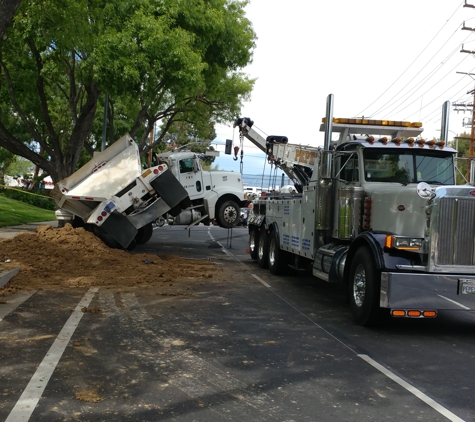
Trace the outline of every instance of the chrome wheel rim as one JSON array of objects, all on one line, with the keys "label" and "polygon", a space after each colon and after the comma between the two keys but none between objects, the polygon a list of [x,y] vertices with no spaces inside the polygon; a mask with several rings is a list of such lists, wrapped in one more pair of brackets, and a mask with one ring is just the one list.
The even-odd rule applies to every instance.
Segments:
[{"label": "chrome wheel rim", "polygon": [[362,307],[364,302],[365,295],[366,289],[366,277],[364,267],[360,263],[356,269],[353,281],[353,295],[354,301],[357,307]]},{"label": "chrome wheel rim", "polygon": [[271,239],[269,250],[269,264],[272,266],[274,266],[276,261],[275,248],[275,244],[276,244],[274,239]]},{"label": "chrome wheel rim", "polygon": [[235,222],[237,217],[237,214],[235,208],[231,206],[229,206],[224,209],[223,217],[225,221],[229,224],[231,224]]},{"label": "chrome wheel rim", "polygon": [[254,252],[256,248],[256,233],[253,231],[250,235],[250,239],[249,246],[251,251]]},{"label": "chrome wheel rim", "polygon": [[258,255],[259,259],[261,259],[262,260],[264,256],[264,237],[263,239],[264,234],[262,234],[259,238]]}]

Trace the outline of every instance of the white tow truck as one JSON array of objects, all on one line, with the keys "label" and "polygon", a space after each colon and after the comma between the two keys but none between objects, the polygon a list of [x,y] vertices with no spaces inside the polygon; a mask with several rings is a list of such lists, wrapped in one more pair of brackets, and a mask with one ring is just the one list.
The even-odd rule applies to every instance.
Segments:
[{"label": "white tow truck", "polygon": [[192,225],[201,222],[208,225],[215,220],[220,227],[228,228],[236,226],[240,221],[240,209],[247,206],[249,202],[246,198],[241,174],[229,171],[209,171],[203,170],[199,154],[189,151],[171,151],[155,155],[158,162],[166,165],[185,188],[192,202],[192,206],[175,217],[169,220],[170,223],[180,225]]},{"label": "white tow truck", "polygon": [[51,194],[58,207],[56,219],[69,221],[76,227],[84,227],[91,230],[109,246],[131,250],[136,244],[146,243],[152,235],[153,229],[152,223],[161,216],[170,214],[176,216],[192,204],[187,192],[166,165],[162,164],[142,170],[138,146],[131,137],[127,134],[103,151],[98,153],[87,163],[70,176],[58,182],[53,189]]},{"label": "white tow truck", "polygon": [[[376,325],[387,317],[434,318],[440,310],[475,311],[475,182],[464,185],[455,185],[455,150],[447,146],[444,141],[425,141],[420,136],[423,130],[420,123],[333,118],[333,95],[328,95],[326,116],[320,129],[325,133],[324,148],[317,148],[288,143],[288,138],[281,136],[262,137],[252,127],[253,122],[248,117],[235,120],[241,136],[247,138],[265,152],[268,159],[281,169],[294,181],[297,193],[271,196],[254,200],[248,224],[250,253],[262,269],[268,267],[273,274],[282,274],[290,267],[311,270],[313,275],[329,282],[340,282],[346,285],[351,310],[356,322],[361,325]],[[447,139],[449,102],[443,108],[442,139]]]}]

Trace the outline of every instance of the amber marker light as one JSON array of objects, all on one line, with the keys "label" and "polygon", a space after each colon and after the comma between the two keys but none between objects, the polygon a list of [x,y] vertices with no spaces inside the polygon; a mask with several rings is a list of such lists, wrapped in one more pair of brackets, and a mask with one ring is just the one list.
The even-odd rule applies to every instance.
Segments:
[{"label": "amber marker light", "polygon": [[403,310],[392,310],[391,313],[392,316],[395,317],[404,317],[406,316],[406,312]]},{"label": "amber marker light", "polygon": [[400,236],[387,235],[385,239],[385,247],[390,248],[394,248],[399,250],[414,251],[418,251],[422,249],[422,245],[423,239],[417,238],[412,238]]},{"label": "amber marker light", "polygon": [[422,311],[424,312],[422,313],[424,317],[429,318],[435,318],[437,316],[437,312],[435,311],[430,310],[426,311]]},{"label": "amber marker light", "polygon": [[391,248],[392,246],[392,236],[386,236],[385,243],[385,247],[387,248]]},{"label": "amber marker light", "polygon": [[411,310],[407,311],[407,317],[412,317],[417,318],[422,316],[422,312],[418,310]]}]

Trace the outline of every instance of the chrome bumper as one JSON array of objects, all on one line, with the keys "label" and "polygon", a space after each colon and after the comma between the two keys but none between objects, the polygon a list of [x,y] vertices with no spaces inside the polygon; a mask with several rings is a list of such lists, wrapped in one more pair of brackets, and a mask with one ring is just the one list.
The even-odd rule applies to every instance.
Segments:
[{"label": "chrome bumper", "polygon": [[394,273],[392,272],[382,272],[381,277],[380,306],[384,308],[397,309],[440,310],[475,310],[475,294],[462,294],[462,283],[475,283],[475,276],[468,276],[449,274]]}]

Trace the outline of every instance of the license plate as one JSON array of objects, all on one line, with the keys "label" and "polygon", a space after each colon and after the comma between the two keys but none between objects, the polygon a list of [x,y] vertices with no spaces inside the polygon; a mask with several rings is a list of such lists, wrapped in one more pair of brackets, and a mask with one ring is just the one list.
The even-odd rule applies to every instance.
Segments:
[{"label": "license plate", "polygon": [[460,294],[475,294],[475,281],[463,279],[459,279],[459,290]]}]

